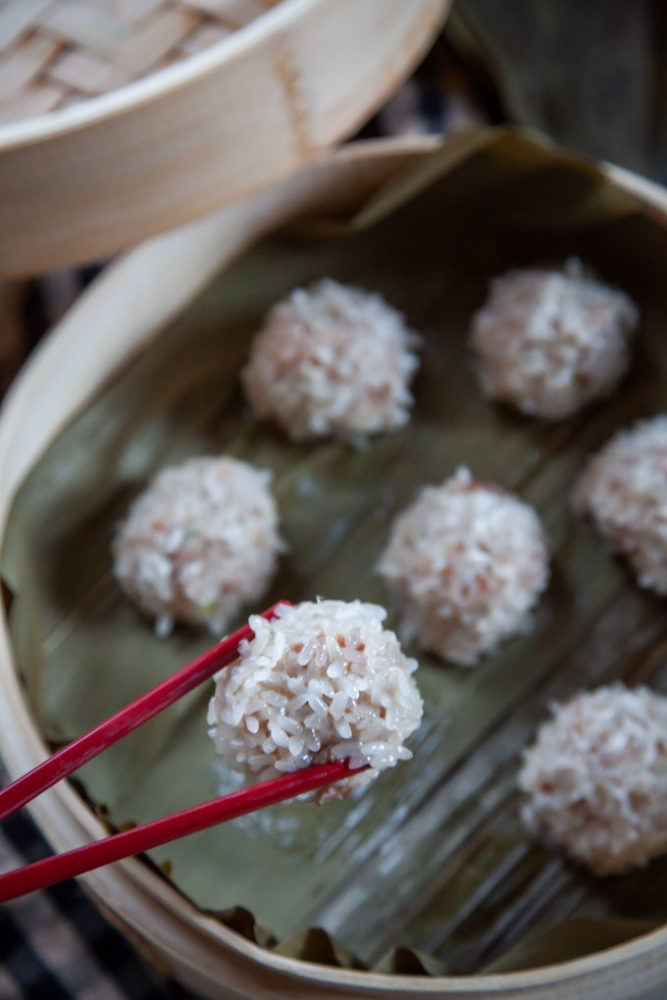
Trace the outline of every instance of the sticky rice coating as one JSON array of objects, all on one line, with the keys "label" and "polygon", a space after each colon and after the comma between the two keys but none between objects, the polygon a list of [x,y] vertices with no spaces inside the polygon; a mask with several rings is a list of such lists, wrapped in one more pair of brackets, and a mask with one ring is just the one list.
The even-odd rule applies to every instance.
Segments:
[{"label": "sticky rice coating", "polygon": [[528,796],[521,816],[530,831],[563,848],[570,856],[599,875],[620,873],[642,865],[667,850],[667,699],[645,688],[630,690],[618,682],[590,693],[579,693],[566,704],[553,706],[553,718],[539,729],[535,745],[526,751],[518,785]]},{"label": "sticky rice coating", "polygon": [[502,640],[526,626],[529,612],[548,582],[548,551],[540,521],[534,509],[496,486],[477,483],[467,469],[461,469],[440,487],[426,486],[415,502],[397,518],[378,570],[401,603],[407,634],[415,637],[424,648],[460,665],[473,666],[482,654],[492,652]]},{"label": "sticky rice coating", "polygon": [[257,417],[277,423],[295,442],[325,436],[349,437],[370,435],[406,424],[413,399],[408,386],[419,361],[411,350],[420,339],[406,326],[403,315],[389,305],[378,295],[342,285],[332,280],[324,280],[305,289],[298,289],[272,308],[252,345],[249,362],[241,374],[246,394]]},{"label": "sticky rice coating", "polygon": [[638,321],[638,310],[627,295],[604,285],[586,275],[580,261],[571,258],[561,272],[532,269],[512,271],[492,282],[488,302],[473,318],[471,341],[483,390],[489,397],[512,405],[525,414],[549,420],[563,419],[575,413],[587,404],[611,393],[629,366],[631,338]]},{"label": "sticky rice coating", "polygon": [[315,764],[347,759],[355,767],[370,764],[370,769],[325,789],[316,795],[319,801],[347,796],[352,788],[371,782],[380,771],[412,756],[403,743],[421,723],[423,703],[412,675],[418,663],[403,654],[395,634],[381,627],[386,615],[384,608],[366,603],[324,600],[279,607],[277,618],[269,622],[257,615],[249,619],[256,637],[241,644],[235,664],[217,673],[215,693],[209,705],[208,721],[215,746],[230,768],[257,782]]},{"label": "sticky rice coating", "polygon": [[667,594],[667,416],[662,415],[639,423],[632,428],[618,434],[592,458],[576,484],[573,494],[573,505],[576,512],[590,517],[601,534],[610,541],[613,547],[627,558],[641,587],[653,590],[662,595]]},{"label": "sticky rice coating", "polygon": [[231,457],[190,459],[181,465],[162,469],[130,507],[126,520],[121,524],[113,544],[113,572],[124,591],[147,614],[156,618],[156,632],[167,636],[176,620],[205,626],[218,635],[246,604],[261,598],[275,570],[281,544],[276,506],[269,489],[270,474]]}]

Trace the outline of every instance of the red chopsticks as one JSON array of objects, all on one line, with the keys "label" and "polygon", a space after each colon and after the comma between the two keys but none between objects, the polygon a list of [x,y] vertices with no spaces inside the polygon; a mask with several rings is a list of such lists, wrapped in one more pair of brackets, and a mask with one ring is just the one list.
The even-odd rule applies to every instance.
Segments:
[{"label": "red chopsticks", "polygon": [[[365,768],[351,769],[346,761],[314,766],[267,781],[156,820],[0,876],[0,903],[7,900],[195,832],[340,780]],[[255,637],[252,629],[247,624],[196,659],[22,776],[0,791],[0,821],[21,808],[40,794],[134,730],[237,658],[239,642]],[[276,615],[277,604],[262,614],[269,620]]]},{"label": "red chopsticks", "polygon": [[313,790],[351,775],[366,768],[352,769],[344,762],[316,765],[263,782],[185,810],[110,836],[101,840],[31,864],[12,872],[0,875],[0,903],[130,856],[204,829]]},{"label": "red chopsticks", "polygon": [[[150,690],[68,745],[0,791],[0,821],[15,812],[58,781],[71,773],[169,706],[236,658],[240,641],[254,637],[252,630],[246,625]],[[261,614],[269,620],[274,617],[278,606],[290,602],[280,602]]]}]

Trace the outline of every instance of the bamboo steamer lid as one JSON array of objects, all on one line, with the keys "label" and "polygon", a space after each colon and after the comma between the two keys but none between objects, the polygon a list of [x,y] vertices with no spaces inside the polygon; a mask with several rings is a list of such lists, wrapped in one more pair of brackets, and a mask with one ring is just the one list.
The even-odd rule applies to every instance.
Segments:
[{"label": "bamboo steamer lid", "polygon": [[[115,263],[40,346],[11,392],[0,421],[0,531],[5,531],[11,503],[23,479],[64,425],[124,362],[152,340],[167,321],[179,312],[220,267],[234,259],[245,246],[287,220],[309,211],[352,211],[406,166],[415,166],[434,146],[434,139],[422,138],[362,143],[342,151],[271,190],[147,244]],[[667,930],[662,929],[591,957],[530,971],[469,977],[411,977],[339,969],[293,960],[259,948],[200,911],[144,863],[131,859],[87,875],[83,881],[105,913],[156,963],[208,997],[266,1000],[280,996],[313,1000],[338,997],[447,998],[562,1000],[595,995],[617,1000],[654,988],[667,978]],[[49,752],[29,709],[14,665],[5,610],[0,613],[0,746],[13,775],[31,768]],[[103,836],[106,830],[72,785],[62,782],[33,803],[31,810],[57,851]],[[633,193],[661,219],[667,218],[666,195],[654,186],[620,170],[604,168],[617,185]],[[454,158],[467,156],[479,140],[473,136],[454,147]],[[162,297],[146,297],[146,284],[163,289]]]},{"label": "bamboo steamer lid", "polygon": [[451,0],[229,0],[0,0],[0,277],[27,274],[107,255],[214,211],[287,176],[351,132],[377,108],[415,64],[440,25]]}]

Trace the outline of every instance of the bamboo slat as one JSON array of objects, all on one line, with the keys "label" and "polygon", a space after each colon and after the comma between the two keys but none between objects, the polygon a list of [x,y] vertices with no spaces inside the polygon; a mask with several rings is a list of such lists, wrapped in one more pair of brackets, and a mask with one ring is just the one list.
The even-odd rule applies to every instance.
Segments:
[{"label": "bamboo slat", "polygon": [[107,255],[218,210],[287,176],[357,128],[384,101],[414,65],[436,32],[452,0],[279,0],[0,0],[0,276],[25,275]]}]

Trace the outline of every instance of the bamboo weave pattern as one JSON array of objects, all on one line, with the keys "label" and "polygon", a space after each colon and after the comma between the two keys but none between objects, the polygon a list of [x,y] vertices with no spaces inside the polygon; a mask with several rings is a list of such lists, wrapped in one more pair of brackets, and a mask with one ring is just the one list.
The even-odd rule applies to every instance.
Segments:
[{"label": "bamboo weave pattern", "polygon": [[0,0],[0,124],[54,111],[114,89],[208,48],[258,17],[281,0]]}]

